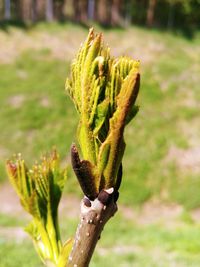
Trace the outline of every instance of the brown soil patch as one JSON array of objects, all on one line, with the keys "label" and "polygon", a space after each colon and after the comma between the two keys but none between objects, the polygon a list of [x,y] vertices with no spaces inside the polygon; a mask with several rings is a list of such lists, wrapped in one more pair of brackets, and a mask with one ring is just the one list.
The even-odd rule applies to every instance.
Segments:
[{"label": "brown soil patch", "polygon": [[11,185],[7,183],[5,183],[0,186],[0,204],[1,202],[0,209],[0,213],[3,213],[15,216],[25,216],[25,213],[23,209],[20,204],[19,200]]},{"label": "brown soil patch", "polygon": [[[175,204],[163,203],[156,200],[151,200],[146,203],[140,208],[134,208],[122,205],[119,202],[119,213],[127,220],[132,221],[138,225],[142,225],[144,226],[152,224],[162,224],[163,227],[172,228],[182,225],[183,223],[180,218],[184,210],[182,206]],[[0,213],[6,214],[22,218],[29,218],[29,215],[23,210],[15,193],[13,189],[10,184],[6,183],[0,186]],[[80,198],[73,195],[69,195],[67,196],[63,196],[59,207],[61,216],[66,219],[66,217],[77,219],[79,218],[80,202]],[[8,236],[8,238],[12,236],[23,239],[28,235],[23,235],[21,231],[18,227],[0,227],[0,236]],[[195,223],[200,221],[200,209],[197,209],[191,212],[191,216]]]},{"label": "brown soil patch", "polygon": [[[64,34],[59,33],[55,35],[49,33],[37,31],[27,32],[20,30],[15,29],[10,31],[10,34],[0,31],[0,43],[3,45],[0,45],[0,62],[6,64],[14,62],[22,53],[28,50],[39,51],[49,51],[52,57],[63,60],[67,59],[71,60],[81,41],[84,37],[84,33],[75,35],[77,37],[72,39],[69,32],[64,32]],[[22,78],[24,78],[24,74],[22,74]]]},{"label": "brown soil patch", "polygon": [[[23,209],[16,194],[14,190],[10,184],[6,182],[6,183],[0,185],[0,204],[1,202],[0,209],[0,213],[2,213],[15,216],[24,216],[24,218],[27,214]],[[80,198],[79,200],[76,196],[70,195],[66,196],[63,196],[59,207],[60,209],[60,213],[64,212],[65,210],[65,214],[75,218],[79,216]]]},{"label": "brown soil patch", "polygon": [[194,209],[191,213],[191,217],[194,222],[199,224],[200,222],[200,208],[196,208],[198,209]]},{"label": "brown soil patch", "polygon": [[16,227],[0,227],[0,234],[1,238],[6,239],[6,241],[13,241],[13,239],[14,237],[17,242],[21,242],[22,241],[28,237],[28,234],[22,229],[24,228]]},{"label": "brown soil patch", "polygon": [[129,219],[127,220],[132,220],[138,224],[139,225],[144,225],[160,223],[168,227],[169,226],[177,224],[183,211],[183,207],[177,204],[169,203],[163,203],[159,201],[155,200],[150,200],[143,205],[141,209],[137,209],[137,210],[130,207],[123,206],[119,206],[119,212],[121,212],[124,218]]},{"label": "brown soil patch", "polygon": [[51,106],[50,99],[46,96],[47,97],[43,97],[40,101],[41,106],[46,108],[50,106]]},{"label": "brown soil patch", "polygon": [[[149,224],[169,220],[173,220],[179,217],[183,210],[181,206],[174,204],[165,204],[155,200],[151,200],[143,205],[142,209],[136,209],[119,204],[119,211],[123,217],[129,220],[133,220],[140,224]],[[9,183],[5,183],[0,186],[0,201],[1,205],[0,208],[0,212],[9,214],[10,215],[15,215],[19,216],[19,214],[25,216],[25,213],[20,204],[17,196],[12,187]],[[63,196],[60,205],[60,214],[65,213],[65,215],[69,215],[70,218],[76,218],[79,216],[80,204],[80,200],[77,196],[71,195]]]},{"label": "brown soil patch", "polygon": [[25,100],[25,96],[21,94],[17,95],[15,95],[11,97],[8,99],[8,103],[13,107],[16,108],[20,108],[23,104]]},{"label": "brown soil patch", "polygon": [[188,148],[190,149],[181,149],[174,146],[172,146],[169,150],[166,160],[169,162],[170,161],[174,161],[181,171],[188,171],[194,173],[200,173],[200,146],[194,147]]},{"label": "brown soil patch", "polygon": [[[0,32],[0,55],[0,62],[5,63],[12,63],[23,53],[28,50],[44,52],[44,54],[48,52],[52,58],[70,61],[74,56],[82,41],[86,38],[87,32],[80,29],[74,33],[74,28],[63,31],[58,31],[55,35],[41,30],[28,32],[16,29],[10,30],[10,34],[4,32]],[[140,59],[143,63],[143,64],[150,63],[157,57],[165,52],[167,48],[165,44],[154,39],[151,35],[143,37],[143,33],[139,33],[131,29],[126,31],[120,39],[118,34],[110,32],[105,33],[105,40],[112,49],[112,54],[116,55],[125,55],[130,56],[136,59]],[[22,78],[26,78],[26,74],[23,73],[19,74]],[[139,35],[142,38],[134,38]]]}]

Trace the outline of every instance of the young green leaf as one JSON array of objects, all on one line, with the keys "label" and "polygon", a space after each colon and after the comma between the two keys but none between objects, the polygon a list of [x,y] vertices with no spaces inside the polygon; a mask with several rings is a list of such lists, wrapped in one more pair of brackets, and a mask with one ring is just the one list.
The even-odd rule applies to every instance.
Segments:
[{"label": "young green leaf", "polygon": [[[109,187],[118,188],[119,184],[118,179],[125,147],[124,136],[124,128],[136,114],[138,109],[135,103],[138,94],[140,77],[139,70],[139,62],[126,57],[114,58],[110,57],[110,49],[104,45],[102,38],[102,34],[95,35],[94,30],[91,29],[86,40],[80,49],[71,67],[71,79],[67,79],[66,85],[66,89],[71,97],[79,113],[80,118],[77,135],[84,161],[80,164],[87,164],[84,167],[74,168],[77,177],[84,193],[89,197],[93,198],[103,189],[108,189]],[[72,153],[72,162],[74,161]]]}]

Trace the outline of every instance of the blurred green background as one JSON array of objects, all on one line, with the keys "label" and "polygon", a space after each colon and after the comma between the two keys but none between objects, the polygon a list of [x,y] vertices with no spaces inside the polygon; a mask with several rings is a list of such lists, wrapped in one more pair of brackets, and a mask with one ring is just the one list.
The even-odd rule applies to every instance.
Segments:
[{"label": "blurred green background", "polygon": [[[40,16],[35,10],[37,17],[25,9],[17,13],[16,1],[2,1],[0,5],[0,132],[0,267],[9,267],[24,266],[37,267],[42,266],[36,254],[29,238],[22,230],[30,218],[23,212],[11,187],[8,183],[5,168],[5,161],[15,153],[21,152],[24,158],[30,166],[44,154],[56,146],[61,155],[63,165],[70,164],[69,151],[71,143],[76,141],[76,129],[78,118],[72,103],[64,91],[65,79],[69,75],[71,61],[88,32],[88,27],[93,25],[97,31],[103,32],[105,43],[109,45],[113,56],[126,55],[141,60],[142,81],[138,102],[141,110],[127,128],[125,133],[127,146],[123,162],[124,173],[119,202],[119,212],[106,226],[91,263],[91,267],[109,266],[132,267],[198,267],[200,260],[200,116],[200,35],[198,30],[200,18],[198,1],[107,1],[111,4],[107,8],[108,17],[97,16],[105,6],[106,1],[100,1],[84,14],[83,4],[87,1],[77,1],[79,5],[74,5],[74,1],[65,1],[62,17],[58,11],[58,7],[64,1],[55,1],[52,9]],[[78,221],[79,202],[82,196],[77,182],[69,165],[69,175],[60,209],[61,225],[64,240],[73,235]],[[28,1],[22,2],[18,7],[26,7]],[[6,3],[10,2],[10,14],[6,8]],[[153,15],[148,13],[153,2]],[[44,21],[36,22],[38,20],[55,20],[48,23]],[[112,17],[114,6],[117,16]],[[91,3],[96,1],[88,1],[88,8]],[[127,2],[132,5],[127,8]]]}]

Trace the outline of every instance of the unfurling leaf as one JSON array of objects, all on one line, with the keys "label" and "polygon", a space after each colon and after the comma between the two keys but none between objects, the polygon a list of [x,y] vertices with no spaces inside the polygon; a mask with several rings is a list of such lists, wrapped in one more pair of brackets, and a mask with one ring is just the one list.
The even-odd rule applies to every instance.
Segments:
[{"label": "unfurling leaf", "polygon": [[11,182],[15,190],[19,197],[21,203],[25,210],[31,214],[33,218],[31,222],[26,228],[26,230],[32,238],[36,249],[40,257],[44,263],[50,261],[57,266],[58,260],[59,260],[62,247],[58,222],[58,207],[66,179],[66,169],[61,170],[59,166],[59,157],[55,149],[50,156],[43,158],[40,164],[35,164],[32,169],[28,169],[20,155],[7,162],[7,171]]},{"label": "unfurling leaf", "polygon": [[93,29],[91,29],[86,40],[80,49],[71,67],[71,79],[67,79],[66,88],[76,107],[79,113],[80,118],[77,135],[81,150],[83,159],[80,164],[79,168],[73,168],[85,195],[92,199],[103,189],[107,189],[111,187],[118,189],[120,185],[119,181],[121,164],[125,148],[124,135],[124,127],[136,116],[139,107],[134,105],[139,91],[140,82],[139,65],[139,61],[132,60],[128,57],[112,58],[110,55],[110,49],[104,45],[101,34],[95,34]]}]

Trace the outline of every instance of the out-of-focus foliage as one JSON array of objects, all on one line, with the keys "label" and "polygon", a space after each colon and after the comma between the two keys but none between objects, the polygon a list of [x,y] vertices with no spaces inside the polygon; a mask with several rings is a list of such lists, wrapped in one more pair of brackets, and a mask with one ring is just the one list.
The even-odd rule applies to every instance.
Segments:
[{"label": "out-of-focus foliage", "polygon": [[92,20],[105,26],[126,26],[129,24],[135,24],[161,27],[171,29],[176,29],[178,28],[186,31],[191,32],[195,29],[199,29],[200,13],[200,0],[145,0],[141,1],[135,0],[71,0],[73,1],[65,0],[49,0],[15,1],[5,0],[0,3],[0,18],[2,21],[9,20],[15,20],[27,23],[37,22],[43,20],[50,21],[59,20],[57,21],[72,20],[80,23],[87,24]]}]

